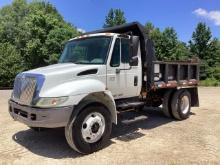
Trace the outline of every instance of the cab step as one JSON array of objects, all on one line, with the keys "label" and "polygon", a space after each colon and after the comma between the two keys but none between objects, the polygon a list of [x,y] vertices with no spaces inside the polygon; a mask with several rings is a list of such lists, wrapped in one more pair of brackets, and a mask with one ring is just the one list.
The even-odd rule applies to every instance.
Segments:
[{"label": "cab step", "polygon": [[123,102],[116,105],[117,106],[117,110],[120,111],[131,109],[134,109],[139,107],[144,106],[145,102],[141,102],[140,101],[136,102]]}]

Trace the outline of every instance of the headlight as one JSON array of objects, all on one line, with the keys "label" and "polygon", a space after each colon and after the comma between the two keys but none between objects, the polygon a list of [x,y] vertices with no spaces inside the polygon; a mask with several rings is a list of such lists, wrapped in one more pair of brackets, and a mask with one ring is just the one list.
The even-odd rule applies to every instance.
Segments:
[{"label": "headlight", "polygon": [[68,100],[68,97],[49,97],[51,98],[47,97],[49,98],[40,98],[36,105],[36,106],[43,107],[54,107],[58,106],[62,104]]}]

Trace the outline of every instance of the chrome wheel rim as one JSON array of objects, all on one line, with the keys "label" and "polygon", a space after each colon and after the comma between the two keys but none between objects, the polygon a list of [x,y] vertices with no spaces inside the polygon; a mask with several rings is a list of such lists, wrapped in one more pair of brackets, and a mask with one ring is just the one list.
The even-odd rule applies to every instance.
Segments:
[{"label": "chrome wheel rim", "polygon": [[90,143],[94,143],[98,141],[102,136],[105,130],[105,119],[102,114],[97,112],[93,112],[88,115],[87,116],[83,122],[81,130],[82,136],[85,142]]},{"label": "chrome wheel rim", "polygon": [[190,107],[189,102],[189,98],[187,96],[183,96],[181,99],[181,103],[180,108],[183,114],[187,114],[187,113],[189,109],[189,105]]}]

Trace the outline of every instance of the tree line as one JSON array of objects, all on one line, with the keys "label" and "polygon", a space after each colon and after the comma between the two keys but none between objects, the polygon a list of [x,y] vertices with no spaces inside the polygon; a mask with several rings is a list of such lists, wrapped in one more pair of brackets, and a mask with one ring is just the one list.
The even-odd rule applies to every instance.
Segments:
[{"label": "tree line", "polygon": [[[8,87],[13,85],[14,78],[19,72],[51,64],[56,63],[62,51],[65,42],[71,38],[78,36],[80,33],[74,25],[64,21],[63,17],[58,12],[54,6],[48,2],[44,1],[37,1],[27,2],[27,0],[15,0],[9,5],[5,6],[0,9],[0,87]],[[207,79],[218,83],[220,80],[220,42],[217,38],[213,38],[209,27],[204,23],[199,23],[192,35],[192,39],[187,43],[181,42],[178,38],[175,29],[171,27],[166,28],[162,31],[151,23],[145,23],[145,29],[150,38],[154,41],[156,54],[159,60],[181,60],[198,57],[202,60],[201,75],[201,79]],[[107,15],[103,26],[104,28],[122,24],[127,22],[123,11],[119,9],[111,9]]]}]

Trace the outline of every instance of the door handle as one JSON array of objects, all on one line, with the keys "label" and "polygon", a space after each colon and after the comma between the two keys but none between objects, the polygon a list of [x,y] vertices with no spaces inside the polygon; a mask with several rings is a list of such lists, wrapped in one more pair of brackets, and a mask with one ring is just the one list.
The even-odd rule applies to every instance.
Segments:
[{"label": "door handle", "polygon": [[118,69],[116,69],[116,74],[119,74],[121,69],[116,68]]},{"label": "door handle", "polygon": [[138,76],[134,76],[134,86],[137,86],[138,84]]}]

